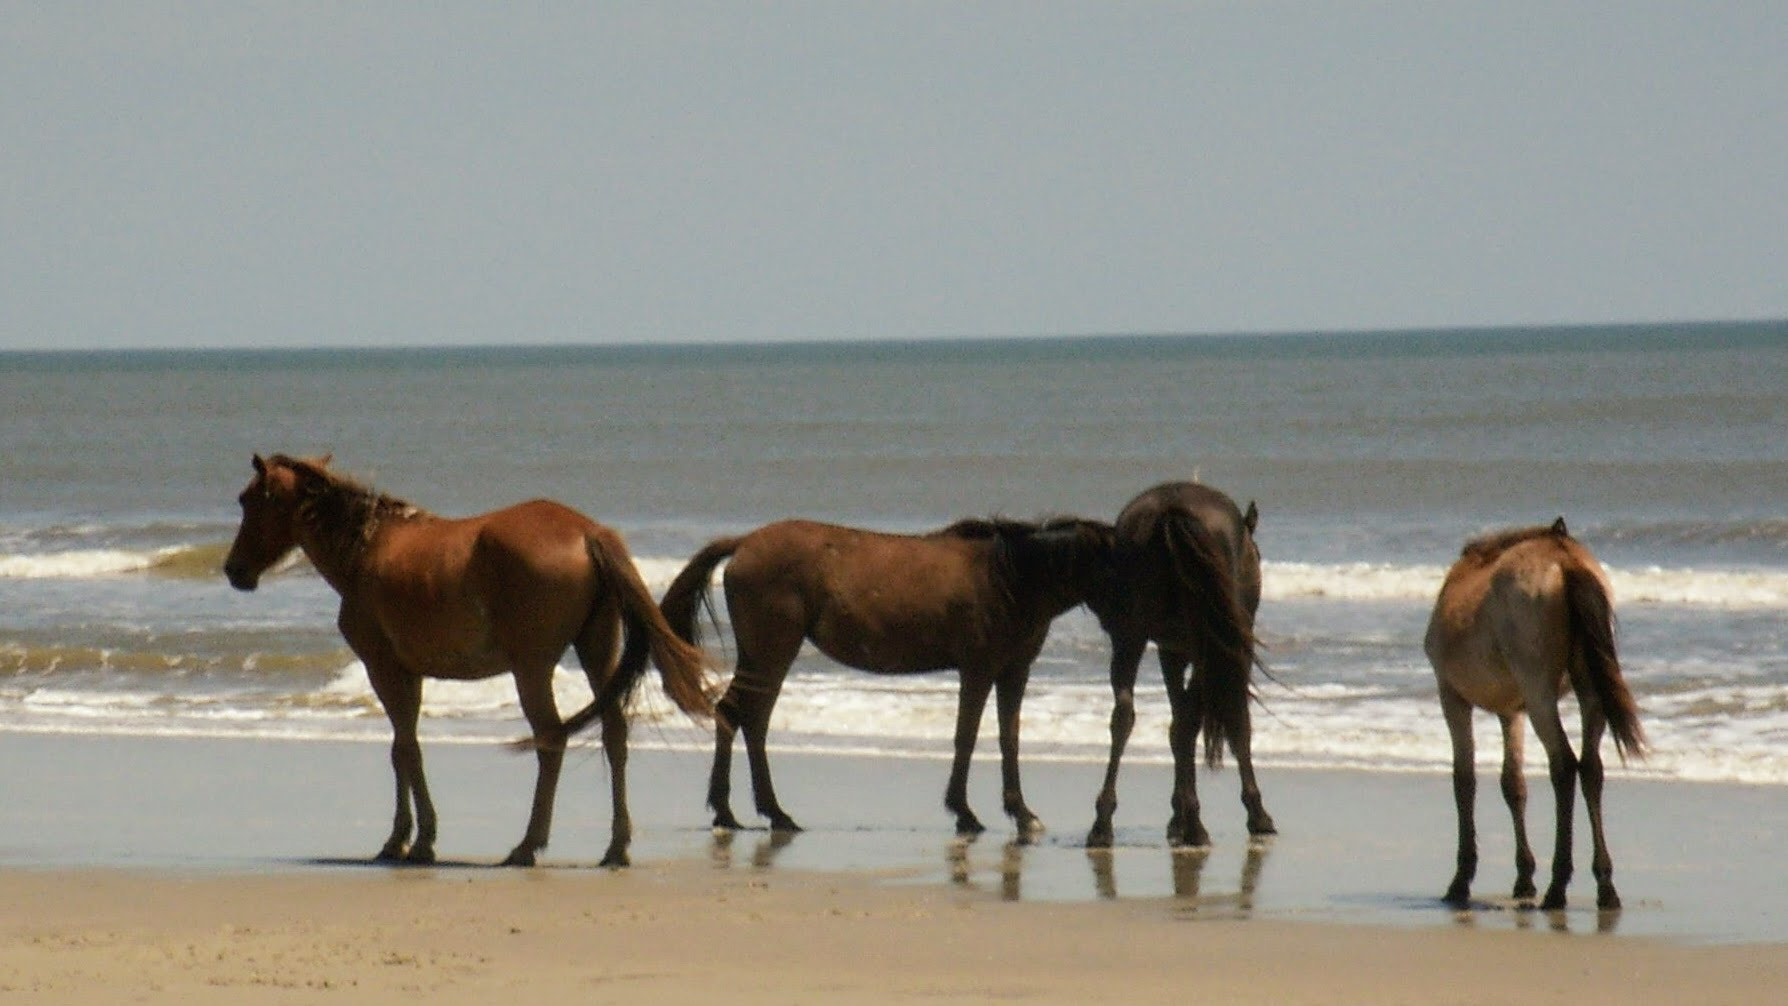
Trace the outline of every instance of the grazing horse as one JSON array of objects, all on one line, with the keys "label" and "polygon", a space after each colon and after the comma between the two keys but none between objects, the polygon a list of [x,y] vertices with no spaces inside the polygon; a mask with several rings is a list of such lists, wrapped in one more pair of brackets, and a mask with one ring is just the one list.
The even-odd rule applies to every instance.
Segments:
[{"label": "grazing horse", "polygon": [[1111,640],[1110,678],[1114,695],[1109,763],[1085,845],[1094,848],[1110,847],[1119,763],[1134,724],[1134,685],[1147,643],[1155,642],[1171,708],[1169,739],[1176,769],[1167,839],[1176,848],[1209,845],[1196,790],[1196,740],[1202,729],[1210,765],[1218,765],[1225,741],[1236,755],[1251,835],[1274,834],[1275,826],[1262,801],[1251,758],[1250,679],[1255,661],[1253,623],[1261,588],[1259,553],[1254,538],[1259,512],[1251,502],[1245,515],[1225,493],[1195,482],[1169,482],[1144,491],[1122,509],[1114,526],[1116,583],[1110,602],[1091,605]]},{"label": "grazing horse", "polygon": [[968,805],[966,776],[989,691],[996,691],[1004,807],[1024,838],[1041,828],[1022,796],[1018,764],[1020,708],[1030,668],[1055,617],[1109,587],[1110,526],[1070,517],[1041,523],[970,519],[922,536],[887,534],[800,520],[772,523],[743,536],[713,540],[688,562],[660,601],[666,620],[683,639],[697,643],[697,607],[707,598],[712,571],[730,557],[722,581],[737,651],[737,672],[718,705],[716,747],[708,795],[716,828],[740,827],[730,808],[731,750],[736,727],[745,733],[756,808],[778,832],[800,830],[775,796],[765,746],[769,717],[792,661],[806,639],[829,657],[850,667],[882,674],[908,674],[956,668],[961,676],[954,758],[944,800],[962,836],[985,830]]},{"label": "grazing horse", "polygon": [[[1491,711],[1501,720],[1504,756],[1500,784],[1513,819],[1516,848],[1515,899],[1533,898],[1535,862],[1524,825],[1526,786],[1522,775],[1523,717],[1529,718],[1547,754],[1556,803],[1556,840],[1550,885],[1540,906],[1546,910],[1563,909],[1571,873],[1575,782],[1580,775],[1594,844],[1593,868],[1601,910],[1619,908],[1602,821],[1603,767],[1598,749],[1604,729],[1612,733],[1620,758],[1643,757],[1645,743],[1635,702],[1622,677],[1615,648],[1612,606],[1604,572],[1589,550],[1569,535],[1562,516],[1554,524],[1513,530],[1469,541],[1443,581],[1426,634],[1425,649],[1437,677],[1440,702],[1452,738],[1454,791],[1459,829],[1456,873],[1444,897],[1451,904],[1465,906],[1478,861],[1473,817],[1476,784],[1471,716],[1474,708]],[[1556,704],[1565,689],[1576,692],[1582,720],[1582,756],[1574,755]]]},{"label": "grazing horse", "polygon": [[[651,657],[673,702],[691,715],[711,715],[703,654],[670,632],[617,533],[558,503],[537,500],[467,519],[442,519],[328,470],[329,457],[302,459],[277,455],[253,458],[254,477],[240,495],[242,521],[223,568],[234,588],[251,592],[265,571],[298,547],[341,598],[337,627],[361,662],[395,732],[390,757],[396,780],[395,822],[378,860],[434,861],[437,817],[425,781],[417,728],[424,677],[469,680],[511,673],[539,755],[537,781],[526,833],[504,864],[531,865],[547,841],[566,738],[552,692],[553,670],[566,649],[573,646],[598,697],[584,714],[603,721],[613,800],[612,838],[603,865],[626,866],[631,829],[625,799],[626,724],[623,703]],[[626,640],[617,663],[616,643]]]}]

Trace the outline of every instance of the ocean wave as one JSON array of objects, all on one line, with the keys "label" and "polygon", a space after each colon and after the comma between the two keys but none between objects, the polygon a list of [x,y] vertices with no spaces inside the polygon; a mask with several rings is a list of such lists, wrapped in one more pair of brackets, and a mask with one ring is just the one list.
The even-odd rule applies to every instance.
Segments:
[{"label": "ocean wave", "polygon": [[[170,693],[48,688],[13,695],[13,684],[0,683],[0,730],[144,735],[389,740],[389,728],[359,664],[349,662],[322,688],[273,694]],[[1433,698],[1333,685],[1270,696],[1269,706],[1255,713],[1254,754],[1262,768],[1339,768],[1369,771],[1445,773],[1451,760],[1448,732]],[[771,750],[936,759],[950,757],[956,703],[954,674],[893,678],[805,670],[790,677],[771,722]],[[1714,687],[1698,694],[1640,696],[1652,750],[1647,760],[1624,765],[1608,753],[1613,775],[1788,785],[1788,685]],[[1033,685],[1024,707],[1025,757],[1098,764],[1107,758],[1110,696],[1102,681]],[[526,733],[510,679],[501,676],[477,682],[428,681],[423,706],[424,740],[496,744]],[[712,732],[679,714],[650,679],[632,716],[635,743],[645,747],[711,751]],[[1126,761],[1162,764],[1171,760],[1166,744],[1169,710],[1161,688],[1137,692],[1136,723]],[[1493,773],[1501,757],[1494,718],[1483,714],[1475,719],[1480,773]],[[562,711],[581,707],[590,696],[581,674],[559,674],[556,694]],[[991,757],[996,718],[987,716],[981,727],[983,757]],[[1525,769],[1531,775],[1544,773],[1544,755],[1530,742]],[[595,748],[594,730],[577,745]],[[1567,707],[1566,724],[1575,724],[1576,712]]]},{"label": "ocean wave", "polygon": [[[1788,572],[1749,570],[1669,569],[1655,566],[1629,569],[1611,567],[1607,569],[1616,604],[1646,604],[1739,609],[1788,607]],[[1357,563],[1321,564],[1270,561],[1263,564],[1263,598],[1269,600],[1430,601],[1436,596],[1446,573],[1446,566]]]},{"label": "ocean wave", "polygon": [[1788,519],[1774,518],[1744,520],[1627,522],[1611,524],[1595,529],[1593,537],[1598,542],[1680,546],[1741,546],[1747,549],[1783,552],[1788,552]]},{"label": "ocean wave", "polygon": [[[1263,598],[1267,600],[1410,601],[1430,602],[1438,591],[1447,569],[1444,565],[1355,562],[1323,563],[1268,561],[1263,564]],[[1741,609],[1788,607],[1788,570],[1675,568],[1650,566],[1608,569],[1617,604],[1646,604]],[[95,579],[135,574],[193,580],[219,579],[227,545],[211,542],[136,549],[100,548],[33,553],[0,554],[0,579]],[[688,560],[679,557],[635,556],[635,565],[654,596],[664,591]],[[302,554],[295,552],[271,571],[271,575],[299,572],[311,575]]]}]

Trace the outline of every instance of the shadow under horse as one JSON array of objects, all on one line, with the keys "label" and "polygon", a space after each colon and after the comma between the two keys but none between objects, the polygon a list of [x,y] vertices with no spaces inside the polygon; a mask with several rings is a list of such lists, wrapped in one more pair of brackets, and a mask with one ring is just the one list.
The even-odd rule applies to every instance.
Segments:
[{"label": "shadow under horse", "polygon": [[254,476],[240,495],[242,521],[223,567],[233,587],[252,592],[265,571],[299,548],[340,597],[338,628],[362,664],[393,728],[391,760],[396,782],[396,808],[391,832],[378,859],[433,863],[438,821],[425,779],[417,731],[424,677],[471,680],[510,673],[539,758],[537,780],[526,834],[505,860],[506,865],[531,865],[547,841],[567,735],[556,709],[551,679],[566,648],[575,648],[596,698],[580,715],[603,722],[613,801],[612,837],[602,864],[625,866],[631,833],[625,793],[626,734],[625,701],[650,660],[658,666],[667,694],[685,713],[711,715],[705,657],[668,628],[618,534],[560,503],[538,500],[462,520],[439,517],[328,470],[329,457],[304,459],[278,455],[253,458]]},{"label": "shadow under horse", "polygon": [[766,749],[767,725],[790,666],[805,640],[842,665],[879,674],[904,675],[956,668],[961,678],[954,759],[944,800],[961,835],[979,834],[985,828],[969,807],[966,790],[970,759],[989,692],[996,693],[1004,809],[1025,837],[1041,827],[1023,799],[1019,770],[1019,715],[1028,675],[1054,618],[1110,587],[1110,525],[1074,517],[1038,522],[972,518],[924,535],[889,534],[802,520],[775,522],[742,536],[717,539],[697,552],[660,600],[667,622],[684,641],[699,644],[697,617],[716,567],[728,559],[722,585],[737,651],[737,670],[718,706],[715,754],[707,799],[717,828],[739,828],[730,806],[731,751],[736,727],[744,731],[756,807],[775,830],[799,830],[775,795]]},{"label": "shadow under horse", "polygon": [[[1614,636],[1614,617],[1605,572],[1588,549],[1572,538],[1561,516],[1552,525],[1513,529],[1469,541],[1442,583],[1423,644],[1437,678],[1441,708],[1451,735],[1458,838],[1456,871],[1443,900],[1466,906],[1478,861],[1474,820],[1476,782],[1472,711],[1483,708],[1499,717],[1503,737],[1502,791],[1512,816],[1516,849],[1515,899],[1533,898],[1535,862],[1525,827],[1526,786],[1522,772],[1525,718],[1530,721],[1546,752],[1556,804],[1556,832],[1550,884],[1541,903],[1542,910],[1563,909],[1571,876],[1575,785],[1580,777],[1594,845],[1593,864],[1601,910],[1620,908],[1604,833],[1602,803],[1604,771],[1599,748],[1604,731],[1611,732],[1620,758],[1643,757],[1645,744],[1636,703],[1622,677]],[[1577,695],[1581,720],[1581,757],[1573,752],[1557,706],[1566,689]]]},{"label": "shadow under horse", "polygon": [[1209,845],[1196,788],[1196,741],[1202,731],[1209,765],[1218,766],[1226,743],[1237,759],[1250,834],[1273,834],[1277,828],[1263,804],[1251,757],[1251,674],[1256,660],[1253,624],[1261,593],[1260,557],[1254,538],[1259,512],[1251,502],[1245,515],[1224,492],[1196,482],[1169,482],[1144,491],[1125,506],[1114,525],[1115,590],[1090,605],[1111,639],[1110,679],[1114,697],[1109,763],[1085,845],[1096,848],[1112,845],[1118,768],[1134,724],[1134,686],[1147,643],[1155,642],[1171,710],[1170,740],[1175,778],[1167,840],[1175,848]]}]

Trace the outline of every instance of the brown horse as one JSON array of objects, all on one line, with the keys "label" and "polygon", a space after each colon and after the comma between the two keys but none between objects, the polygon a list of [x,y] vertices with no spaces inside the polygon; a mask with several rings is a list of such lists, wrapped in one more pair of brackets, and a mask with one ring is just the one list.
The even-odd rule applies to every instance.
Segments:
[{"label": "brown horse", "polygon": [[886,534],[801,520],[773,523],[743,536],[718,539],[705,546],[676,577],[660,603],[668,622],[683,639],[697,643],[697,608],[707,597],[712,571],[730,557],[723,585],[737,651],[737,672],[718,706],[716,747],[708,796],[716,828],[740,827],[730,808],[731,749],[736,726],[745,732],[756,808],[779,832],[800,830],[775,796],[765,746],[769,718],[791,663],[806,639],[838,663],[879,674],[907,674],[956,668],[961,675],[954,761],[945,795],[945,806],[957,816],[957,833],[971,836],[985,830],[966,800],[969,763],[987,698],[996,691],[1005,810],[1027,838],[1041,825],[1022,797],[1018,764],[1020,707],[1031,666],[1055,617],[1109,587],[1110,526],[1069,517],[1042,523],[970,519],[922,536]]},{"label": "brown horse", "polygon": [[1225,493],[1196,482],[1169,482],[1144,491],[1124,507],[1114,524],[1116,583],[1110,604],[1091,604],[1112,642],[1110,674],[1114,696],[1109,763],[1085,845],[1108,848],[1113,842],[1112,817],[1117,805],[1116,784],[1120,761],[1134,723],[1134,685],[1147,643],[1155,641],[1170,703],[1170,744],[1176,768],[1167,838],[1172,846],[1197,847],[1209,845],[1196,790],[1196,740],[1202,729],[1209,763],[1218,765],[1225,742],[1237,757],[1250,834],[1272,834],[1276,828],[1262,801],[1251,758],[1250,679],[1255,661],[1253,623],[1261,588],[1259,552],[1253,540],[1259,513],[1251,502],[1245,516]]},{"label": "brown horse", "polygon": [[[670,632],[617,533],[562,505],[542,499],[467,519],[445,519],[370,489],[327,469],[329,458],[301,459],[278,455],[253,458],[255,475],[241,494],[242,521],[223,568],[233,587],[253,591],[263,573],[297,547],[341,597],[338,628],[365,668],[395,732],[390,756],[397,783],[393,828],[378,859],[433,862],[437,821],[425,779],[417,730],[423,678],[470,680],[511,673],[538,752],[538,776],[526,833],[504,863],[531,866],[547,840],[566,737],[551,690],[555,665],[568,647],[574,647],[598,699],[583,713],[603,720],[605,749],[611,770],[614,827],[603,865],[625,866],[631,831],[625,798],[626,722],[622,706],[650,656],[660,669],[666,691],[679,707],[694,715],[712,714],[703,655]],[[626,639],[617,663],[616,642]]]},{"label": "brown horse", "polygon": [[[1459,831],[1456,873],[1444,897],[1449,904],[1466,905],[1478,861],[1473,817],[1476,785],[1471,710],[1489,710],[1501,720],[1504,755],[1500,785],[1512,815],[1516,845],[1515,899],[1533,898],[1535,862],[1525,829],[1526,786],[1522,775],[1523,717],[1529,717],[1547,755],[1556,802],[1556,838],[1551,881],[1540,907],[1563,909],[1572,872],[1572,830],[1576,778],[1581,777],[1592,833],[1599,908],[1620,907],[1604,835],[1602,809],[1603,767],[1598,749],[1604,729],[1611,731],[1620,757],[1642,756],[1645,744],[1634,699],[1623,681],[1615,648],[1612,606],[1604,572],[1589,550],[1569,535],[1562,516],[1552,525],[1518,529],[1470,541],[1444,579],[1426,634],[1425,649],[1436,673],[1441,705],[1452,739],[1454,789]],[[1565,689],[1575,690],[1581,711],[1583,754],[1574,755],[1556,705]]]}]

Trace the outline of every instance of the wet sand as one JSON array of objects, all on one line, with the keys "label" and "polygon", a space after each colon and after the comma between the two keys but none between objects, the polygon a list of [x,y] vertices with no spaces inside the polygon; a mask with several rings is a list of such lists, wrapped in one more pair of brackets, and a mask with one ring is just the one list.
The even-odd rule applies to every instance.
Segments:
[{"label": "wet sand", "polygon": [[[956,842],[940,804],[945,762],[773,754],[783,803],[809,830],[789,838],[755,830],[716,836],[701,805],[708,757],[693,741],[633,755],[634,868],[596,869],[609,832],[605,765],[593,747],[569,757],[552,844],[536,870],[491,870],[521,833],[533,763],[483,746],[429,744],[427,765],[441,817],[440,866],[392,869],[366,864],[389,825],[390,782],[384,746],[370,744],[0,735],[7,809],[0,816],[0,993],[26,1001],[268,1002],[393,1001],[425,992],[436,1002],[487,1002],[494,994],[576,993],[582,1000],[800,1002],[1175,1000],[1214,993],[1229,1001],[1313,1002],[1488,1001],[1492,999],[1775,1002],[1788,971],[1788,918],[1776,907],[1781,871],[1772,853],[1788,825],[1788,791],[1612,778],[1606,808],[1624,912],[1596,913],[1582,818],[1571,909],[1558,914],[1516,909],[1501,898],[1512,881],[1507,821],[1491,779],[1480,786],[1480,906],[1457,913],[1436,900],[1450,874],[1454,834],[1445,776],[1299,771],[1263,772],[1263,787],[1282,834],[1261,843],[1246,838],[1232,770],[1200,775],[1213,848],[1206,854],[1172,854],[1163,843],[1167,770],[1154,764],[1126,766],[1115,851],[1090,855],[1080,847],[1100,766],[1027,761],[1026,794],[1052,831],[1022,847],[999,815],[995,758],[984,752],[970,795],[991,830],[975,842]],[[1551,824],[1539,777],[1529,821],[1546,870]],[[741,778],[734,806],[748,822],[749,796]]]}]

